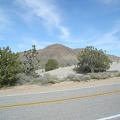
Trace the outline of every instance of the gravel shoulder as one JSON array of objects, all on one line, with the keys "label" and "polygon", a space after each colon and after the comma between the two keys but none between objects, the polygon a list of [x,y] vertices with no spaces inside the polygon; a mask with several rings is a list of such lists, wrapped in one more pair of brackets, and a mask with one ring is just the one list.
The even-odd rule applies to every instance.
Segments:
[{"label": "gravel shoulder", "polygon": [[77,88],[81,88],[91,86],[101,85],[108,84],[116,83],[120,83],[120,77],[114,77],[116,78],[112,78],[103,80],[91,80],[87,82],[75,82],[71,81],[58,83],[51,85],[46,86],[32,85],[28,85],[16,86],[10,87],[6,89],[7,88],[2,88],[0,91],[0,95],[4,95],[17,94],[29,93],[42,92],[52,91],[59,90],[68,89]]}]

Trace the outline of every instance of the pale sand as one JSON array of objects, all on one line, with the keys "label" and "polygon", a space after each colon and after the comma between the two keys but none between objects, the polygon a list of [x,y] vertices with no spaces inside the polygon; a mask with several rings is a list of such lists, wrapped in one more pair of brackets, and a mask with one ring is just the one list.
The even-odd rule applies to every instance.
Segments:
[{"label": "pale sand", "polygon": [[0,95],[4,95],[17,94],[30,93],[41,92],[52,91],[59,90],[68,89],[77,88],[81,88],[91,86],[101,85],[108,84],[116,83],[120,83],[120,77],[114,77],[116,78],[112,78],[103,80],[91,80],[87,82],[72,82],[74,81],[64,82],[58,83],[51,85],[45,86],[33,85],[29,85],[15,86],[7,88],[2,88],[0,91]]},{"label": "pale sand", "polygon": [[[70,66],[61,68],[61,67],[57,69],[46,72],[41,73],[41,70],[37,70],[36,72],[40,75],[45,76],[43,75],[49,73],[51,75],[59,77],[57,78],[61,78],[68,77],[66,76],[73,74],[74,75],[78,74],[74,71],[72,70],[77,66],[74,65],[72,66]],[[111,65],[109,70],[107,71],[116,71],[116,70],[120,71],[120,62],[116,63],[118,62],[113,62],[113,64]]]}]

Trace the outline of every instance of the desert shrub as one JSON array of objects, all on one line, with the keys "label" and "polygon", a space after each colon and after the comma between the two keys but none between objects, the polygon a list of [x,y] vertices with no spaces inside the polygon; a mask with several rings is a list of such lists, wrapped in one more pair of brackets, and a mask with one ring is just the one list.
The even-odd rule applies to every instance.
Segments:
[{"label": "desert shrub", "polygon": [[115,71],[117,72],[114,72],[114,76],[117,77],[119,77],[120,76],[120,72],[119,71]]},{"label": "desert shrub", "polygon": [[120,76],[120,72],[118,71],[108,71],[110,72],[106,72],[92,73],[88,73],[91,77],[93,79],[99,79],[97,80],[101,79],[105,79],[109,78],[118,77]]},{"label": "desert shrub", "polygon": [[11,86],[16,84],[17,80],[17,72],[18,74],[21,70],[21,65],[20,67],[21,63],[20,65],[19,54],[17,53],[13,53],[9,47],[4,48],[6,47],[2,48],[4,49],[0,48],[0,87],[7,86]]},{"label": "desert shrub", "polygon": [[116,77],[120,77],[120,72],[118,72],[118,76]]},{"label": "desert shrub", "polygon": [[58,62],[54,59],[49,59],[45,65],[45,71],[48,71],[53,70],[58,68],[59,66]]},{"label": "desert shrub", "polygon": [[92,73],[88,75],[90,75],[92,79],[105,79],[115,77],[115,74],[111,72],[112,73],[108,72],[104,72],[102,73]]},{"label": "desert shrub", "polygon": [[33,76],[29,75],[27,75],[24,73],[21,73],[17,74],[18,79],[17,84],[18,85],[32,84],[34,84],[34,81],[38,79],[40,76],[37,74]]},{"label": "desert shrub", "polygon": [[80,82],[81,81],[87,81],[91,79],[91,76],[89,75],[82,75],[78,76],[79,75],[75,76],[73,80],[76,81]]},{"label": "desert shrub", "polygon": [[30,84],[28,83],[32,82],[33,79],[34,78],[29,75],[24,74],[26,73],[20,73],[18,74],[17,75],[18,78],[17,85],[21,85]]},{"label": "desert shrub", "polygon": [[74,72],[75,70],[78,74],[80,72],[78,67],[74,67],[73,70]]},{"label": "desert shrub", "polygon": [[40,78],[39,77],[39,75],[37,74],[33,76],[27,74],[26,76],[26,73],[20,73],[18,74],[17,75],[17,79],[18,77],[17,84],[18,85],[22,85],[29,84],[33,84],[34,79]]},{"label": "desert shrub", "polygon": [[80,76],[80,78],[81,81],[86,81],[91,80],[91,76],[89,75],[84,75]]},{"label": "desert shrub", "polygon": [[73,74],[69,74],[66,79],[71,81],[78,82],[83,81],[87,81],[91,79],[91,76],[89,75],[80,75],[76,74],[78,75]]},{"label": "desert shrub", "polygon": [[81,80],[79,75],[77,75],[71,80],[75,82],[80,82]]},{"label": "desert shrub", "polygon": [[90,73],[92,74],[88,74],[90,75],[92,79],[99,79],[97,80],[101,79],[105,79],[109,78],[108,75],[99,73]]},{"label": "desert shrub", "polygon": [[39,68],[40,59],[39,61],[37,58],[38,53],[35,46],[34,44],[32,47],[33,48],[27,51],[24,51],[24,60],[22,66],[22,70],[25,74],[26,72],[26,75],[31,75],[32,76],[36,75],[35,71]]},{"label": "desert shrub", "polygon": [[67,63],[67,66],[71,66],[71,64],[69,63]]},{"label": "desert shrub", "polygon": [[91,72],[91,73],[96,72],[101,72],[105,71],[110,68],[110,65],[112,62],[104,52],[101,48],[101,50],[97,50],[97,49],[91,46],[87,46],[89,47],[86,47],[83,51],[79,53],[78,57],[77,57],[79,62],[78,65],[77,72],[81,72],[85,73],[86,71],[86,73]]},{"label": "desert shrub", "polygon": [[105,72],[105,75],[106,73],[109,77],[110,78],[115,77],[119,77],[120,75],[120,71],[108,71],[110,72]]},{"label": "desert shrub", "polygon": [[60,82],[59,78],[56,77],[58,76],[51,75],[48,73],[46,74],[45,74],[41,76],[36,79],[34,79],[34,83],[42,85],[43,84],[54,84]]},{"label": "desert shrub", "polygon": [[75,74],[68,74],[66,79],[72,81],[74,80],[75,76]]},{"label": "desert shrub", "polygon": [[114,73],[108,73],[110,72],[107,73],[106,71],[106,76],[107,74],[108,78],[112,78],[115,77]]}]

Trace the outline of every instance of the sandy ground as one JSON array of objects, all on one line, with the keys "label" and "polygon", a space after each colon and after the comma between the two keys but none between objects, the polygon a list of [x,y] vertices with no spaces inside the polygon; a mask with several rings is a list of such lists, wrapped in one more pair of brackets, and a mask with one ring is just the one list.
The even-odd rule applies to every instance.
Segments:
[{"label": "sandy ground", "polygon": [[[76,72],[72,70],[77,66],[74,65],[72,66],[70,66],[61,68],[61,67],[55,70],[50,71],[42,73],[40,72],[42,71],[38,70],[37,73],[43,76],[45,74],[49,73],[51,75],[57,76],[58,78],[62,78],[66,77],[71,74],[76,74]],[[116,63],[118,62],[113,62],[113,64],[111,65],[109,70],[107,71],[113,71],[117,70],[120,71],[120,62]]]},{"label": "sandy ground", "polygon": [[117,70],[120,71],[120,62],[116,63],[118,62],[113,62],[111,66],[110,67],[109,71]]},{"label": "sandy ground", "polygon": [[76,72],[72,70],[76,67],[74,64],[73,66],[63,67],[64,68],[61,67],[57,69],[46,72],[42,73],[40,73],[40,70],[37,70],[37,73],[43,76],[43,75],[48,73],[48,74],[56,76],[59,78],[63,78],[66,77],[71,74],[76,74]]},{"label": "sandy ground", "polygon": [[104,80],[93,80],[86,82],[75,82],[71,81],[67,82],[63,82],[52,85],[47,86],[31,85],[16,86],[7,88],[8,89],[4,88],[0,90],[0,95],[4,95],[17,94],[29,93],[42,92],[50,91],[59,90],[67,89],[78,88],[86,87],[91,86],[101,85],[115,83],[120,83],[120,77],[114,77],[116,78],[112,78]]},{"label": "sandy ground", "polygon": [[[91,80],[88,82],[76,82],[74,83],[73,81],[65,82],[57,83],[53,85],[46,86],[32,85],[27,85],[17,86],[6,88],[2,88],[0,91],[0,95],[15,94],[29,93],[34,92],[41,92],[50,91],[66,89],[82,87],[90,86],[99,85],[114,83],[120,82],[120,77],[118,78],[112,78],[104,80]],[[76,72],[72,69],[76,66],[68,66],[70,67],[61,68],[47,72],[45,73],[48,73],[52,75],[54,75],[60,78],[66,77],[67,75],[72,74],[76,74]],[[119,63],[115,63],[115,61],[111,66],[110,71],[115,70],[119,70],[120,72],[120,61]],[[42,73],[38,70],[37,72],[41,75],[44,75],[44,73]]]}]

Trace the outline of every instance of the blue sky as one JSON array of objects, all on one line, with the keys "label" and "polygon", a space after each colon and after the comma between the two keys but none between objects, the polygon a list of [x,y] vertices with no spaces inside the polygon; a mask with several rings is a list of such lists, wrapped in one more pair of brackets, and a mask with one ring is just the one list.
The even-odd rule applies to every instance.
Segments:
[{"label": "blue sky", "polygon": [[115,55],[120,56],[120,0],[0,0],[0,47],[5,47],[9,45],[13,52],[18,52],[30,49],[33,44],[37,46],[37,49],[41,49],[51,44],[59,43],[67,46],[73,48],[84,48],[87,46],[93,46],[99,49],[106,50],[108,54],[112,54]]}]

